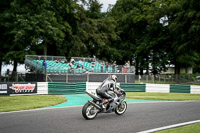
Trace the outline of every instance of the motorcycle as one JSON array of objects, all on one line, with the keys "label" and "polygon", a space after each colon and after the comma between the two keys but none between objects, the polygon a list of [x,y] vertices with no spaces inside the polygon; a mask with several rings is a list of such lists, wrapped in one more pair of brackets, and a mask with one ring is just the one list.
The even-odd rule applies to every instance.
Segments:
[{"label": "motorcycle", "polygon": [[94,92],[90,92],[86,91],[86,93],[94,100],[88,100],[88,102],[83,106],[82,110],[82,114],[85,119],[89,120],[94,119],[97,115],[99,113],[109,113],[114,112],[118,115],[120,115],[124,114],[127,108],[127,104],[125,100],[126,94],[126,92],[122,89],[119,87],[117,88],[122,92],[118,95],[112,91],[107,92],[112,96],[113,96],[114,100],[110,103],[105,104],[106,107],[104,108],[102,108],[101,104],[104,99],[100,96],[95,94]]}]

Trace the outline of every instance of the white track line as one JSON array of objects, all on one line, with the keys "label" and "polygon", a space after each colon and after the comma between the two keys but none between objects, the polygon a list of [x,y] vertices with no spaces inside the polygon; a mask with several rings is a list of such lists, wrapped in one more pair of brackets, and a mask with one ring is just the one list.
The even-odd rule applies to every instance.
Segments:
[{"label": "white track line", "polygon": [[137,133],[150,133],[154,132],[168,129],[173,128],[174,128],[187,125],[196,123],[200,122],[200,120],[196,120],[194,121],[186,122],[172,125],[167,126],[153,129],[148,130],[139,132]]}]

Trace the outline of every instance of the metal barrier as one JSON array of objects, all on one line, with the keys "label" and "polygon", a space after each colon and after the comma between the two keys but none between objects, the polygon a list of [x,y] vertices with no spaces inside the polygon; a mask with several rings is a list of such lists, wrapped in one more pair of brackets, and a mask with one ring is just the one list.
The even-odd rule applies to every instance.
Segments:
[{"label": "metal barrier", "polygon": [[56,94],[60,95],[75,94],[84,93],[86,89],[86,84],[85,82],[79,83],[63,83],[49,82],[48,85],[48,94]]},{"label": "metal barrier", "polygon": [[117,81],[123,83],[134,83],[135,77],[135,75],[134,74],[130,74],[126,73],[127,74],[119,73],[115,74],[117,73],[88,73],[86,74],[78,74],[72,75],[74,74],[58,75],[48,75],[47,82],[63,82],[67,83],[78,82],[103,82],[106,78],[112,74],[113,74],[117,75],[118,79]]}]

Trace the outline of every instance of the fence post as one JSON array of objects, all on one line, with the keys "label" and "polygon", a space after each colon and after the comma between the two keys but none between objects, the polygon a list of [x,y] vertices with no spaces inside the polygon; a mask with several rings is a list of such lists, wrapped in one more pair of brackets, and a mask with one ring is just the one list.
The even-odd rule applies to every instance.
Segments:
[{"label": "fence post", "polygon": [[66,73],[66,83],[68,83],[68,73]]},{"label": "fence post", "polygon": [[148,73],[146,76],[146,83],[148,83]]},{"label": "fence post", "polygon": [[140,84],[141,75],[140,77],[140,73],[138,77],[139,82]]},{"label": "fence post", "polygon": [[127,83],[127,74],[125,74],[125,83]]},{"label": "fence post", "polygon": [[165,82],[165,73],[164,75],[164,84]]},{"label": "fence post", "polygon": [[154,73],[152,76],[152,81],[154,85],[154,75],[155,77]]},{"label": "fence post", "polygon": [[89,82],[89,73],[87,73],[87,82]]}]

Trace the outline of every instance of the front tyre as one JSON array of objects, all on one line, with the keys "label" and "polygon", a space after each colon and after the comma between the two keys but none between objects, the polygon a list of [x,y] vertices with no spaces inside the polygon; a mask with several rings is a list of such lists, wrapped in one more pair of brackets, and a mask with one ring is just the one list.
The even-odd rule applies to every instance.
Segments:
[{"label": "front tyre", "polygon": [[126,101],[124,101],[115,109],[115,113],[119,115],[123,115],[121,114],[125,113],[126,109],[127,109],[127,105]]},{"label": "front tyre", "polygon": [[90,120],[94,119],[97,115],[98,113],[97,114],[97,109],[95,107],[88,103],[87,103],[83,106],[82,110],[82,114],[85,119]]}]

